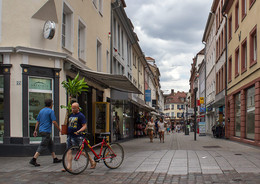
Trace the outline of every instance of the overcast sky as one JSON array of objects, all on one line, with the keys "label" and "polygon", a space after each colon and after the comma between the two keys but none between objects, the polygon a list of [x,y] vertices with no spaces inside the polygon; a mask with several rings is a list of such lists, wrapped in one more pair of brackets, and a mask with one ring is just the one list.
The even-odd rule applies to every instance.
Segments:
[{"label": "overcast sky", "polygon": [[188,92],[189,88],[189,81],[192,59],[204,46],[202,43],[202,39],[206,23],[211,6],[213,0],[125,0],[127,6],[125,10],[128,16],[131,20],[134,26],[134,30],[137,34],[139,39],[139,43],[146,57],[148,56],[154,58],[161,74],[160,82],[161,84],[161,89],[168,93],[173,89],[176,91],[183,91]]}]

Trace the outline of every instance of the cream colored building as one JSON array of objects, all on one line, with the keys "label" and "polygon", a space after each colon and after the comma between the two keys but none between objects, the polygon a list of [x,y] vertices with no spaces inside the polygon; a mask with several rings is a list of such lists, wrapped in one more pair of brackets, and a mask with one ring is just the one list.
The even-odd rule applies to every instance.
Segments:
[{"label": "cream colored building", "polygon": [[226,129],[226,136],[230,139],[259,146],[260,138],[260,77],[260,64],[259,59],[260,51],[259,47],[260,21],[258,17],[260,16],[260,1],[253,0],[243,1],[226,1],[223,8],[228,20],[227,25],[228,53],[227,82],[228,80],[227,91],[228,98],[226,101],[226,114],[227,118]]},{"label": "cream colored building", "polygon": [[[111,96],[111,89],[119,89],[123,91],[140,92],[127,77],[114,75],[111,74],[111,21],[111,0],[90,0],[86,1],[64,0],[28,0],[24,1],[16,0],[0,0],[0,54],[1,58],[0,73],[0,93],[1,101],[0,106],[1,110],[0,117],[0,145],[1,149],[0,154],[4,155],[8,153],[23,155],[34,154],[35,149],[41,138],[34,138],[32,135],[39,110],[44,107],[44,99],[48,98],[52,98],[54,102],[54,109],[57,120],[59,124],[63,123],[65,115],[65,109],[60,109],[60,105],[66,105],[67,101],[66,91],[61,87],[61,82],[69,78],[73,78],[78,73],[85,78],[89,86],[88,92],[82,93],[77,99],[87,120],[88,132],[92,133],[93,137],[89,140],[94,141],[96,133],[103,131],[110,131],[109,119],[110,115],[102,116],[102,122],[95,121],[97,114],[95,114],[96,102],[103,102],[106,108]],[[62,152],[65,145],[66,136],[60,136],[59,132],[54,129],[52,136],[54,141],[57,146],[57,153]],[[17,148],[20,152],[9,151]]]}]

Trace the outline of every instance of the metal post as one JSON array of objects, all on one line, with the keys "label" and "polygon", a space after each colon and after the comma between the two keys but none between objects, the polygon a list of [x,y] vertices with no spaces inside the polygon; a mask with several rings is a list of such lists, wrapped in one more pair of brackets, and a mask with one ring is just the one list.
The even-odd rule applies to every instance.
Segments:
[{"label": "metal post", "polygon": [[195,88],[194,91],[195,95],[194,104],[194,139],[196,142],[196,138],[197,126],[196,114],[197,106],[197,97],[196,96],[198,88]]}]

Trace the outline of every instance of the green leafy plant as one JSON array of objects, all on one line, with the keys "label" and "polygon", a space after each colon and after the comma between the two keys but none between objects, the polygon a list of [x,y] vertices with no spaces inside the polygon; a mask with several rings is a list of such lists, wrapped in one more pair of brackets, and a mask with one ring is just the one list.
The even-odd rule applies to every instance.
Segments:
[{"label": "green leafy plant", "polygon": [[74,79],[68,79],[68,81],[64,81],[61,83],[63,88],[65,88],[68,96],[69,97],[68,104],[67,106],[63,105],[59,106],[63,109],[64,107],[67,111],[66,112],[65,123],[63,124],[67,124],[68,115],[72,113],[71,108],[71,100],[76,97],[80,94],[85,91],[88,91],[89,86],[88,88],[87,82],[85,82],[85,78],[82,78],[80,81],[79,78],[79,72]]}]

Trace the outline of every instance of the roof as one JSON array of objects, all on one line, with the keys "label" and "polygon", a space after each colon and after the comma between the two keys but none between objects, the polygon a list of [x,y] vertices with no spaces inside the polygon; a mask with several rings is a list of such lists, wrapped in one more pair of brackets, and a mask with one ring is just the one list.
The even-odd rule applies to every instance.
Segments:
[{"label": "roof", "polygon": [[169,95],[165,97],[165,101],[169,101],[164,103],[166,104],[173,103],[177,103],[182,104],[185,102],[180,100],[182,99],[180,98],[182,98],[186,99],[187,93],[185,92],[181,92],[177,91],[179,92],[173,94],[169,94]]}]

